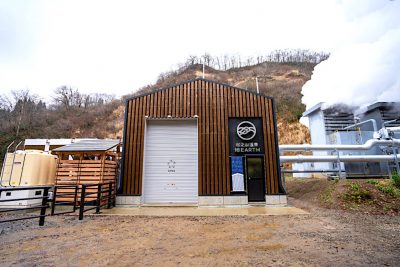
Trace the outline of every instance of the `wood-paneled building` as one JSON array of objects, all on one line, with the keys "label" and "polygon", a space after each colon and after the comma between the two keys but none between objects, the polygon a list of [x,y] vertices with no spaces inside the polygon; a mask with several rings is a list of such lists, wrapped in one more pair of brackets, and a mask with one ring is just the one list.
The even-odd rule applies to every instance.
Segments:
[{"label": "wood-paneled building", "polygon": [[126,103],[122,166],[119,193],[116,204],[180,204],[211,205],[246,204],[250,202],[266,201],[268,203],[278,203],[280,195],[286,195],[280,177],[278,146],[274,102],[273,98],[221,83],[199,78],[161,89],[152,93],[129,98]]}]

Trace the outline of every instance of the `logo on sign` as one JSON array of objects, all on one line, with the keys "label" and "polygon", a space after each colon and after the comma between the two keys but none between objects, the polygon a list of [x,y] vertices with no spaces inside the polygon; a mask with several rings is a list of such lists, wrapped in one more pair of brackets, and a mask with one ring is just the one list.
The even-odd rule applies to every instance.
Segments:
[{"label": "logo on sign", "polygon": [[170,160],[170,162],[169,160],[167,164],[168,166],[168,172],[170,173],[175,172],[175,166],[176,162],[172,160]]},{"label": "logo on sign", "polygon": [[248,121],[242,121],[237,127],[237,134],[239,138],[246,141],[250,140],[254,138],[256,134],[256,128],[254,124],[252,122]]}]

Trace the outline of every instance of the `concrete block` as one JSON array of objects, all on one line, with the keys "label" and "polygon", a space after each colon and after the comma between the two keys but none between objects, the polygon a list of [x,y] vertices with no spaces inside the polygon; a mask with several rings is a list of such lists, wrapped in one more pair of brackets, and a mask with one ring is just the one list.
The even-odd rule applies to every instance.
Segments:
[{"label": "concrete block", "polygon": [[266,201],[266,205],[276,205],[283,206],[287,205],[287,195],[266,195],[265,197]]},{"label": "concrete block", "polygon": [[223,204],[223,196],[199,196],[198,199],[198,205],[201,206],[222,206]]},{"label": "concrete block", "polygon": [[280,196],[278,195],[266,195],[265,197],[266,205],[278,205],[282,204],[280,202]]},{"label": "concrete block", "polygon": [[246,196],[224,196],[223,203],[224,207],[226,205],[248,205],[248,197]]},{"label": "concrete block", "polygon": [[137,206],[141,205],[141,196],[116,196],[116,204],[117,206],[121,206],[130,205]]},{"label": "concrete block", "polygon": [[280,204],[283,205],[287,205],[288,201],[287,200],[287,195],[282,195],[278,196],[280,197]]}]

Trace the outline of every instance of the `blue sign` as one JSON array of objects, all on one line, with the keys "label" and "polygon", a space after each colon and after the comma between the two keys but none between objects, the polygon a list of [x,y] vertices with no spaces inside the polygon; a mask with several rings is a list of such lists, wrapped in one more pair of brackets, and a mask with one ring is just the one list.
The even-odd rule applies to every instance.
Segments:
[{"label": "blue sign", "polygon": [[231,159],[231,173],[233,174],[237,173],[242,174],[244,174],[243,161],[243,157],[241,156],[232,156]]}]

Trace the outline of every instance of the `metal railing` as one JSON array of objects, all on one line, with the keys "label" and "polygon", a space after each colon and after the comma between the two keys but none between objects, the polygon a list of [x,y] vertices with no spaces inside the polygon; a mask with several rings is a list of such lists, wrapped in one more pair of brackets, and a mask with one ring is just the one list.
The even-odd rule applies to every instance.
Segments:
[{"label": "metal railing", "polygon": [[[0,188],[0,197],[3,192],[33,190],[43,190],[43,196],[6,199],[0,200],[0,204],[6,202],[11,202],[33,200],[42,200],[40,204],[33,204],[35,205],[25,207],[9,208],[0,209],[0,213],[6,213],[19,211],[40,209],[40,214],[32,216],[20,217],[10,219],[0,220],[0,223],[39,218],[39,225],[43,226],[45,221],[45,217],[49,215],[59,215],[71,213],[75,213],[79,205],[79,220],[82,220],[85,212],[95,209],[95,213],[100,213],[101,208],[105,207],[108,209],[115,206],[115,183],[111,182],[107,183],[93,184],[69,185],[43,186],[10,187]],[[72,206],[72,210],[59,212],[56,212],[56,206]],[[46,209],[49,208],[49,203],[51,203],[51,213],[46,215]],[[53,187],[53,196],[50,201],[49,190]],[[62,190],[60,189],[72,191],[70,192],[59,192]],[[74,200],[68,201],[62,200],[65,199],[71,198]]]},{"label": "metal railing", "polygon": [[[64,214],[75,213],[75,212],[77,208],[77,202],[79,185],[55,185],[53,191],[53,195],[51,209],[51,215],[60,215]],[[72,211],[56,212],[55,210],[56,206],[68,206],[72,206]],[[56,200],[60,197],[68,197],[73,197],[73,201],[58,201]],[[60,189],[65,190],[67,190],[72,189],[73,192],[63,192],[59,193]]]},{"label": "metal railing", "polygon": [[[115,188],[112,187],[116,185],[112,182],[108,183],[94,184],[83,184],[81,190],[80,201],[79,206],[79,220],[83,220],[83,214],[88,211],[95,209],[95,213],[99,213],[102,207],[107,206],[108,209],[115,205]],[[96,200],[87,200],[86,197],[96,195]],[[92,192],[88,192],[88,188],[89,189],[94,187],[98,191]],[[96,205],[89,208],[84,208],[89,205],[94,204]],[[102,194],[106,192],[108,194]],[[105,189],[103,188],[108,187]]]},{"label": "metal railing", "polygon": [[12,222],[21,220],[25,220],[39,218],[39,226],[43,226],[45,221],[46,213],[46,209],[50,206],[48,205],[49,195],[49,190],[52,186],[32,186],[30,187],[8,187],[0,188],[0,196],[4,192],[16,191],[33,190],[43,190],[43,196],[22,198],[6,199],[0,200],[0,203],[19,201],[34,200],[42,200],[40,205],[35,205],[28,207],[10,208],[0,209],[0,213],[6,213],[18,211],[31,210],[40,209],[40,214],[38,215],[23,217],[14,218],[12,219],[0,220],[0,223]]},{"label": "metal railing", "polygon": [[0,186],[3,186],[3,176],[8,155],[10,147],[14,144],[15,141],[13,141],[7,146],[6,151],[5,156],[4,156],[2,168],[0,176]]}]

